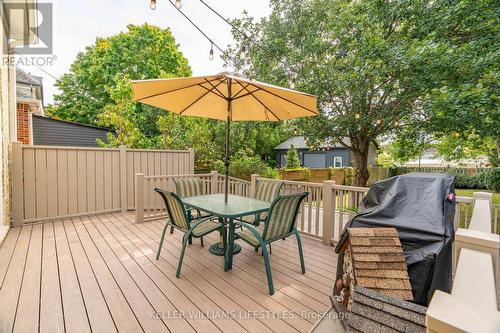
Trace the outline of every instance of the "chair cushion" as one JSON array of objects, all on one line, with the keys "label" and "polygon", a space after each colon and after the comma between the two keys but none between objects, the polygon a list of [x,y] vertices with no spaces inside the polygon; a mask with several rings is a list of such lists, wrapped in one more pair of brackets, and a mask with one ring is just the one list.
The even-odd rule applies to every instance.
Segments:
[{"label": "chair cushion", "polygon": [[244,229],[244,230],[236,232],[236,233],[239,237],[243,239],[253,246],[256,247],[260,246],[260,243],[252,232],[246,229]]},{"label": "chair cushion", "polygon": [[220,228],[220,223],[209,220],[208,220],[201,223],[194,228],[192,232],[194,236],[199,237],[200,237]]}]

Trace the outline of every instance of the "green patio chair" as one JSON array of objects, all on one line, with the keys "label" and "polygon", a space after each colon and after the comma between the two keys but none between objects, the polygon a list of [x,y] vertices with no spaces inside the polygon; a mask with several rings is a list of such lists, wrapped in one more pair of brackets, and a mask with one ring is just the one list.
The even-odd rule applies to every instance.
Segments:
[{"label": "green patio chair", "polygon": [[274,294],[274,290],[271,271],[269,261],[269,255],[267,249],[267,245],[269,245],[269,253],[271,253],[271,243],[277,240],[283,239],[292,235],[296,236],[299,253],[302,274],[305,274],[305,268],[300,236],[296,226],[296,219],[302,202],[307,196],[308,192],[284,196],[280,196],[274,200],[265,221],[263,232],[261,234],[258,229],[247,223],[240,221],[236,221],[235,224],[244,228],[244,230],[236,232],[239,238],[243,240],[252,246],[257,250],[260,246],[264,259],[270,295]]},{"label": "green patio chair", "polygon": [[[181,198],[188,197],[203,195],[203,183],[200,178],[194,177],[187,177],[181,178],[173,179],[176,190],[176,194]],[[206,214],[204,215],[198,210],[188,209],[191,213],[196,212],[196,218],[201,218],[211,216]],[[172,226],[170,231],[171,235],[174,231],[174,228]]]},{"label": "green patio chair", "polygon": [[[255,195],[255,199],[269,202],[273,202],[279,195],[282,188],[285,182],[273,180],[259,179],[256,186]],[[241,221],[252,224],[258,226],[260,222],[266,219],[268,213],[265,212],[258,215],[253,215],[242,217]]]},{"label": "green patio chair", "polygon": [[176,274],[179,278],[186,246],[192,237],[201,239],[201,244],[203,247],[203,236],[217,230],[220,231],[222,227],[220,223],[212,221],[207,217],[196,219],[192,219],[181,200],[175,193],[166,191],[155,187],[155,191],[159,193],[164,200],[169,218],[163,229],[156,257],[157,261],[159,258],[166,231],[169,225],[174,228],[184,232],[182,243],[182,248]]}]

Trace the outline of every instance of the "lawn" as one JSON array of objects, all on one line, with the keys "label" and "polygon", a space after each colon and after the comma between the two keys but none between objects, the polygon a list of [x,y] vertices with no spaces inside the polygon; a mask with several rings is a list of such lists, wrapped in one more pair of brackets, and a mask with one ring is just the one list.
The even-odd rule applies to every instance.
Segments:
[{"label": "lawn", "polygon": [[488,192],[493,193],[493,204],[500,204],[500,193],[495,192],[491,190],[481,189],[456,189],[456,196],[472,197],[474,192]]}]

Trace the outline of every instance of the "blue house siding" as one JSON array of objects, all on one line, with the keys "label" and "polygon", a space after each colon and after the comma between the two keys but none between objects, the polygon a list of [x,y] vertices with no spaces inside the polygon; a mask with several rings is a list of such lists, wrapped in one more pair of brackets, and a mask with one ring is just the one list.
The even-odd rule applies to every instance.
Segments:
[{"label": "blue house siding", "polygon": [[[298,149],[299,158],[301,162],[302,166],[309,167],[320,168],[324,168],[333,167],[334,163],[335,157],[342,157],[342,167],[351,166],[351,162],[350,153],[348,149],[344,148],[333,148],[333,149],[322,151],[310,151],[307,149]],[[312,166],[308,165],[304,165],[304,155],[307,154],[324,155],[325,165],[323,166],[316,165]],[[284,167],[286,162],[286,158],[287,150],[276,150],[276,161],[278,167]],[[314,160],[319,160],[318,158]]]}]

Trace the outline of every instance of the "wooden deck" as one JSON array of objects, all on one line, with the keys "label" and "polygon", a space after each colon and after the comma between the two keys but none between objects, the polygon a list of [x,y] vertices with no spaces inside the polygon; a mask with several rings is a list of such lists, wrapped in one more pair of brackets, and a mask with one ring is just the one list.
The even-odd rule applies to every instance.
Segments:
[{"label": "wooden deck", "polygon": [[318,241],[302,237],[307,273],[301,276],[295,238],[274,242],[271,263],[276,292],[273,296],[269,296],[262,257],[256,254],[251,247],[240,241],[244,250],[234,258],[233,271],[223,271],[223,258],[211,255],[207,247],[218,240],[218,234],[213,234],[205,238],[205,247],[201,247],[197,239],[187,248],[181,278],[174,278],[181,242],[181,233],[167,234],[160,261],[154,259],[163,221],[159,220],[136,224],[132,214],[110,214],[75,218],[11,228],[0,250],[0,332],[195,332],[307,332],[318,319],[319,314],[328,309],[336,267],[336,256],[332,247],[324,246]]}]

